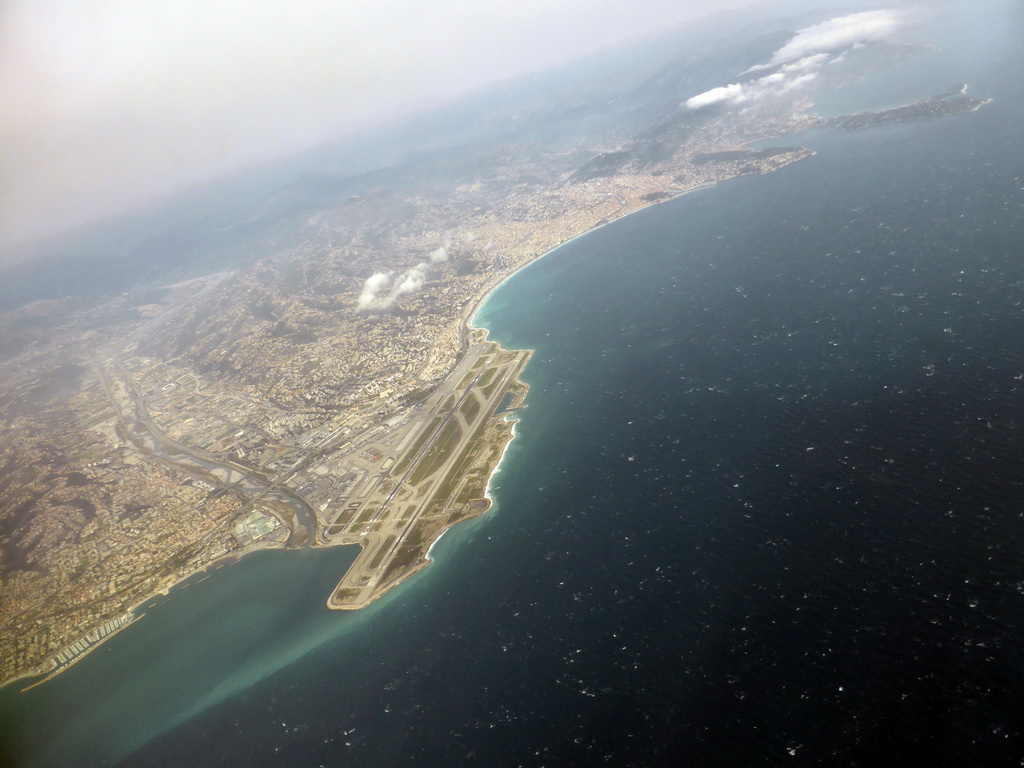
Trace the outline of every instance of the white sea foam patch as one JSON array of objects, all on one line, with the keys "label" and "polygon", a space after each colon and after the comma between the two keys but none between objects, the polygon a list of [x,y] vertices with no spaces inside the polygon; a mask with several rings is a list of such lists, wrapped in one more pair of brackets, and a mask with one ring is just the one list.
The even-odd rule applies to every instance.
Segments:
[{"label": "white sea foam patch", "polygon": [[488,481],[485,487],[484,496],[491,504],[496,506],[496,501],[492,494],[492,484],[496,475],[500,472],[510,447],[514,441],[517,434],[518,419],[511,420],[512,426],[511,433],[511,437],[503,447],[502,452],[494,469],[489,476]]},{"label": "white sea foam patch", "polygon": [[428,548],[425,557],[428,561],[433,561],[432,554],[434,549],[444,536],[449,529],[447,528],[441,531],[441,533],[431,544]]}]

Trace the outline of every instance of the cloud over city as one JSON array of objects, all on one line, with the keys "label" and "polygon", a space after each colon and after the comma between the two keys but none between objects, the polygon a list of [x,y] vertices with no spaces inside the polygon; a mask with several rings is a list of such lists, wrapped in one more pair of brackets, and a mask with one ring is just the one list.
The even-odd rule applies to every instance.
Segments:
[{"label": "cloud over city", "polygon": [[813,54],[842,50],[857,44],[884,40],[900,29],[905,23],[907,12],[898,10],[879,10],[858,13],[836,18],[801,30],[784,46],[775,52],[770,62],[752,67],[749,71],[759,71],[802,59]]},{"label": "cloud over city", "polygon": [[402,296],[420,291],[427,280],[431,266],[443,264],[448,261],[452,241],[447,237],[443,244],[429,254],[429,261],[422,261],[397,274],[394,270],[377,272],[366,279],[357,301],[356,311],[388,309]]},{"label": "cloud over city", "polygon": [[451,245],[451,238],[446,238],[443,244],[435,250],[430,253],[430,259],[432,263],[442,263],[447,261],[449,256],[449,249]]},{"label": "cloud over city", "polygon": [[402,273],[396,280],[389,299],[392,302],[400,296],[416,292],[421,289],[426,279],[428,265],[422,262]]},{"label": "cloud over city", "polygon": [[357,301],[357,305],[359,309],[365,309],[372,305],[376,300],[379,294],[390,285],[393,277],[394,272],[379,272],[374,274],[365,281],[363,289]]},{"label": "cloud over city", "polygon": [[762,99],[774,95],[781,95],[800,88],[817,78],[817,72],[811,71],[798,74],[794,70],[777,72],[747,83],[735,83],[712,89],[687,100],[685,106],[691,109],[697,109],[716,104],[724,104],[737,105]]},{"label": "cloud over city", "polygon": [[357,301],[357,311],[370,310],[383,310],[391,307],[399,297],[417,292],[422,288],[427,276],[428,264],[422,262],[396,275],[392,272],[380,272],[376,273],[366,280]]},{"label": "cloud over city", "polygon": [[686,101],[686,106],[691,109],[697,109],[724,102],[737,104],[749,99],[750,88],[739,83],[734,83],[724,86],[716,87],[693,97]]},{"label": "cloud over city", "polygon": [[906,24],[907,12],[895,10],[879,10],[852,14],[834,19],[799,30],[792,39],[774,53],[768,62],[756,65],[739,74],[739,78],[753,73],[775,69],[773,73],[745,82],[737,82],[714,88],[693,96],[684,103],[687,108],[695,110],[715,105],[739,105],[791,92],[804,87],[816,79],[821,68],[828,64],[840,61],[848,51],[869,42],[880,41],[891,36]]}]

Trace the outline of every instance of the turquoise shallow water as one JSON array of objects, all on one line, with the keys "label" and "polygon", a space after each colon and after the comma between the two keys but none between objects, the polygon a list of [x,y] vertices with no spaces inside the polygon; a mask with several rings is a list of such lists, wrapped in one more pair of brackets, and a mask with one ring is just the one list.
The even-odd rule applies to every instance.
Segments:
[{"label": "turquoise shallow water", "polygon": [[70,672],[25,698],[2,692],[5,736],[24,764],[425,766],[430,765],[773,765],[794,759],[817,765],[1013,765],[1024,749],[1024,656],[1019,643],[1024,575],[1021,459],[1024,293],[1024,173],[1019,6],[994,2],[936,30],[950,55],[934,59],[944,79],[967,82],[994,103],[971,115],[844,133],[818,131],[802,137],[819,154],[770,176],[741,179],[655,207],[581,238],[518,274],[490,298],[478,317],[504,345],[537,350],[526,372],[530,402],[493,487],[497,509],[448,533],[436,548],[437,563],[363,614],[338,616],[320,609],[350,552],[271,553],[254,557],[180,593]]},{"label": "turquoise shallow water", "polygon": [[355,558],[352,547],[329,551],[263,552],[212,572],[208,579],[200,575],[172,590],[169,596],[154,599],[140,609],[147,615],[51,682],[19,696],[16,685],[4,690],[2,704],[5,724],[18,720],[20,734],[4,733],[13,742],[31,738],[40,750],[39,764],[101,764],[125,755],[149,738],[245,688],[315,648],[365,622],[365,616],[322,611],[331,580],[339,577]]}]

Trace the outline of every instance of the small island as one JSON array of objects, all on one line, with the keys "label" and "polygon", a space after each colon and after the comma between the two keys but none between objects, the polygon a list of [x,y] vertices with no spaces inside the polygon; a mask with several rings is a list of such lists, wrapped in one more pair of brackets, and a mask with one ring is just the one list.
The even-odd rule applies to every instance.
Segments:
[{"label": "small island", "polygon": [[960,85],[943,94],[911,103],[903,106],[877,111],[870,111],[832,118],[824,121],[825,125],[846,130],[860,130],[877,125],[950,116],[974,111],[989,103],[992,99],[980,99],[966,95],[967,85]]}]

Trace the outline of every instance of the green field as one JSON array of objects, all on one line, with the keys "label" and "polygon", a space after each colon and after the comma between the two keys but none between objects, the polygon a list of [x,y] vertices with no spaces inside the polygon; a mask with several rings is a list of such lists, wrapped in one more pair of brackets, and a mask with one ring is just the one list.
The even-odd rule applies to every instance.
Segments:
[{"label": "green field", "polygon": [[467,472],[469,467],[477,457],[480,449],[480,444],[487,422],[481,423],[473,434],[472,438],[465,447],[462,454],[443,482],[435,491],[434,501],[443,504],[447,502],[457,486],[463,474]]},{"label": "green field", "polygon": [[388,555],[388,551],[395,541],[395,536],[390,536],[381,546],[368,567],[373,570],[379,566],[384,556]]},{"label": "green field", "polygon": [[402,458],[395,466],[392,471],[392,476],[399,476],[405,471],[413,457],[415,457],[422,447],[434,432],[441,421],[441,417],[435,417],[429,423],[414,443],[405,453]]},{"label": "green field", "polygon": [[351,520],[355,510],[347,509],[334,521],[332,528],[332,534],[335,528],[343,529]]},{"label": "green field", "polygon": [[462,430],[457,421],[453,419],[445,427],[414,470],[410,478],[410,483],[415,486],[424,479],[434,473],[447,459],[458,443],[462,436]]},{"label": "green field", "polygon": [[485,398],[490,398],[502,377],[495,375],[502,370],[499,366],[488,370],[482,378],[480,383],[481,391]]},{"label": "green field", "polygon": [[479,401],[475,395],[471,394],[465,400],[459,410],[466,421],[467,425],[471,425],[479,413],[481,406]]},{"label": "green field", "polygon": [[358,517],[355,522],[355,524],[363,524],[369,521],[372,516],[377,508],[371,505],[367,505]]}]

